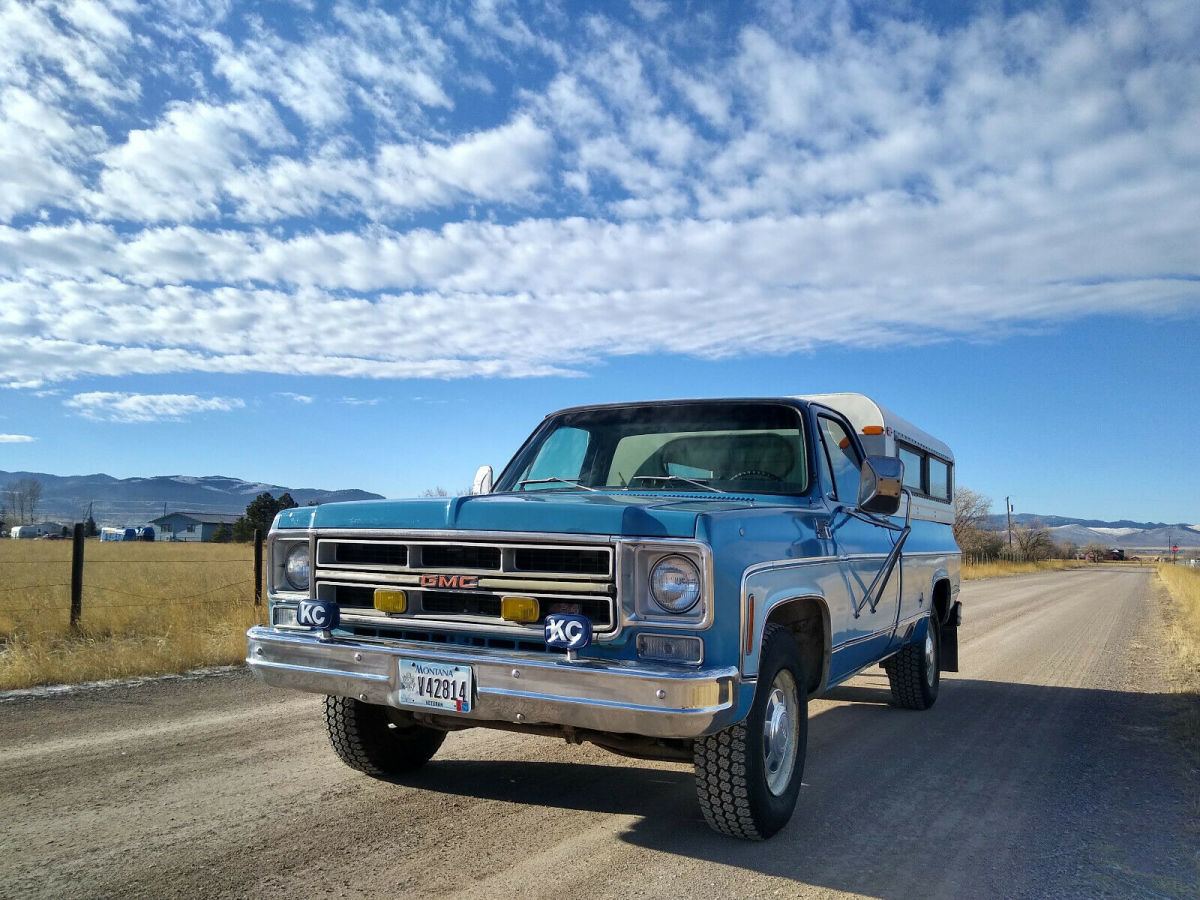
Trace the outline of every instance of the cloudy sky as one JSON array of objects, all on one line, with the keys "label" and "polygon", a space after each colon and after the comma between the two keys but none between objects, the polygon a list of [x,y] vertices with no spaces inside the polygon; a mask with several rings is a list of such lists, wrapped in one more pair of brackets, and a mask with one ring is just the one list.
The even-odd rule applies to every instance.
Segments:
[{"label": "cloudy sky", "polygon": [[392,495],[466,487],[477,464],[501,465],[545,412],[574,402],[862,390],[946,440],[959,455],[958,482],[1032,513],[1200,522],[1200,399],[1200,5],[1192,0],[1083,3],[703,3],[313,2],[240,4],[215,0],[0,2],[0,469],[73,474],[225,474],[295,486],[357,487]]}]

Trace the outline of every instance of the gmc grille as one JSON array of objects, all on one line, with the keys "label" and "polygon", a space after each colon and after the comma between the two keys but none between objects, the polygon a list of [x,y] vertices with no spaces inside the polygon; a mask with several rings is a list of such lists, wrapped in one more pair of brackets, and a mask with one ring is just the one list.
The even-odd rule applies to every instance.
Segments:
[{"label": "gmc grille", "polygon": [[[539,640],[545,616],[558,611],[586,615],[597,632],[612,631],[616,625],[616,595],[613,548],[606,545],[557,546],[540,544],[457,541],[331,535],[318,538],[314,574],[318,598],[339,603],[343,619],[354,628],[411,633],[437,627],[497,635],[507,634],[520,641]],[[521,624],[502,620],[501,598],[511,595],[536,598],[540,607],[538,622]],[[404,590],[407,599],[405,613],[389,613],[375,609],[375,590]]]}]

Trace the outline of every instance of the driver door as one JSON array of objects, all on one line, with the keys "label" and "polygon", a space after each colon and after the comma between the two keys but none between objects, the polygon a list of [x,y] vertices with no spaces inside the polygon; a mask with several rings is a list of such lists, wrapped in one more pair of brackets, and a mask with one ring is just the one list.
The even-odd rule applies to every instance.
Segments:
[{"label": "driver door", "polygon": [[830,679],[836,681],[877,659],[885,653],[895,630],[901,594],[901,566],[897,566],[878,601],[872,606],[867,595],[868,589],[883,566],[895,539],[895,533],[839,512],[840,507],[857,508],[862,462],[861,452],[849,426],[843,418],[826,409],[815,409],[818,440],[818,461],[825,501],[831,512],[830,555],[836,557],[839,575],[838,596],[826,596],[830,608],[832,653]]}]

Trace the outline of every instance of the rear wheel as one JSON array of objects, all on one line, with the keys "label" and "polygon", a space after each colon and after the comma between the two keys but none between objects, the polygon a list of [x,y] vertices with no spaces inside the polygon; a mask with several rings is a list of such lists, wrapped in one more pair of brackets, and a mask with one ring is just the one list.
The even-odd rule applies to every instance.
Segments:
[{"label": "rear wheel", "polygon": [[896,654],[883,664],[888,676],[893,700],[896,705],[909,709],[924,710],[930,708],[937,699],[940,683],[940,631],[935,614],[931,611],[924,638],[921,642],[907,644]]},{"label": "rear wheel", "polygon": [[757,840],[769,838],[786,824],[793,812],[802,780],[807,735],[807,701],[801,655],[790,633],[776,624],[765,630],[760,665],[758,687],[749,716],[742,722],[694,742],[694,759],[697,794],[702,812],[711,828],[733,837]]},{"label": "rear wheel", "polygon": [[435,754],[445,739],[446,732],[419,725],[406,714],[384,706],[364,703],[354,698],[327,696],[324,702],[324,720],[333,749],[344,763],[357,770],[376,777],[402,774],[420,768]]}]

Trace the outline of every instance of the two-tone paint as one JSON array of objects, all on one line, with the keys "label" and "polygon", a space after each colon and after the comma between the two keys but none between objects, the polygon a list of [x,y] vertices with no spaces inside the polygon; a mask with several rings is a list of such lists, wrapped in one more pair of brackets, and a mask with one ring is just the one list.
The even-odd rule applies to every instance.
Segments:
[{"label": "two-tone paint", "polygon": [[[309,540],[315,560],[316,543],[321,537],[367,534],[379,538],[580,542],[613,548],[618,617],[615,627],[578,652],[567,656],[389,639],[385,629],[370,639],[336,629],[323,634],[284,627],[258,627],[248,633],[248,665],[268,683],[397,706],[396,657],[469,664],[475,668],[478,696],[471,713],[457,716],[464,725],[551,726],[684,739],[713,733],[746,717],[754,697],[763,632],[769,621],[792,626],[807,663],[809,696],[826,690],[925,636],[931,608],[948,650],[942,668],[954,668],[960,555],[944,513],[927,498],[908,498],[914,508],[900,562],[877,597],[867,596],[906,519],[905,508],[889,519],[891,529],[852,515],[854,500],[838,499],[815,465],[816,411],[830,412],[832,400],[784,399],[804,416],[812,468],[808,493],[802,496],[623,490],[556,491],[334,504],[282,511],[269,536],[273,547],[290,540]],[[664,614],[649,621],[637,614],[639,593],[648,588],[631,575],[629,561],[637,551],[692,546],[703,563],[705,615],[699,621],[680,625]],[[702,662],[695,667],[639,659],[638,634],[694,635],[703,642]],[[297,597],[282,589],[271,566],[270,596],[273,608],[287,608]],[[842,418],[861,445],[858,421]],[[948,447],[929,444],[952,463]]]}]

